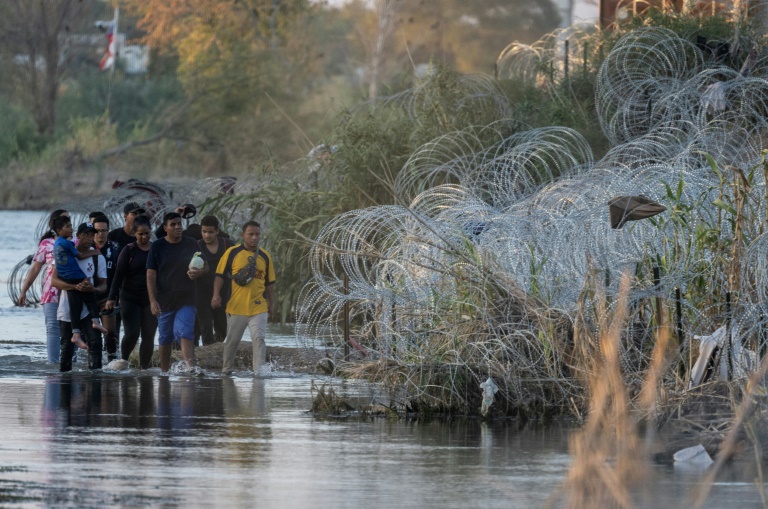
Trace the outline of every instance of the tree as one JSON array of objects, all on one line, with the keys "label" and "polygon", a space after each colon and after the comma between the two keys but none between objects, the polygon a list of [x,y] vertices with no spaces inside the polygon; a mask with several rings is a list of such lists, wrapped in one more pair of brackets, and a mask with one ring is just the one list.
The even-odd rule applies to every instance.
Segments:
[{"label": "tree", "polygon": [[285,50],[290,43],[291,30],[296,19],[310,7],[306,0],[130,0],[128,5],[142,16],[137,27],[147,32],[143,41],[161,53],[175,55],[178,59],[177,72],[189,96],[203,100],[215,98],[228,110],[238,111],[253,95],[258,83],[275,76],[269,70],[270,65],[280,65],[287,74],[294,56]]},{"label": "tree", "polygon": [[[137,27],[145,31],[144,42],[163,54],[175,56],[178,60],[177,73],[191,104],[187,127],[211,146],[226,147],[235,151],[236,159],[259,148],[280,142],[273,132],[285,127],[285,117],[294,104],[298,104],[297,93],[314,64],[307,56],[310,46],[302,44],[301,32],[306,16],[313,9],[307,0],[130,0],[127,7],[141,17]],[[251,139],[237,139],[246,135]]]},{"label": "tree", "polygon": [[396,25],[396,13],[403,0],[374,0],[373,7],[377,20],[377,28],[371,54],[369,72],[369,98],[376,98],[378,95],[378,84],[380,77],[381,68],[384,57],[385,45]]},{"label": "tree", "polygon": [[391,82],[399,73],[410,73],[418,64],[439,63],[446,64],[463,73],[477,72],[492,73],[494,63],[500,51],[514,40],[531,43],[558,26],[560,18],[557,8],[550,0],[444,0],[440,2],[429,2],[425,0],[377,0],[369,4],[356,0],[343,7],[342,14],[355,21],[356,28],[351,37],[355,43],[365,48],[369,98],[377,97],[380,83]]},{"label": "tree", "polygon": [[33,114],[38,134],[51,137],[55,134],[56,104],[60,85],[65,75],[71,54],[68,50],[69,37],[75,26],[81,25],[92,4],[82,0],[1,0],[0,5],[0,41],[5,53],[4,65],[14,90]]}]

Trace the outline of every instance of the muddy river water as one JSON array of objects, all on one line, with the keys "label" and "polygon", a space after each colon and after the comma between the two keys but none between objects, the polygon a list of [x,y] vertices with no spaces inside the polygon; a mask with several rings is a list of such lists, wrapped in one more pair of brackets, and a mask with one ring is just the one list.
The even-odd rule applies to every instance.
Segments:
[{"label": "muddy river water", "polygon": [[[310,414],[312,384],[331,383],[337,392],[359,403],[370,403],[377,397],[375,389],[338,380],[291,372],[290,367],[276,366],[263,378],[241,375],[230,379],[211,372],[204,377],[160,376],[158,370],[89,373],[81,361],[73,372],[63,375],[45,361],[43,317],[41,309],[15,309],[6,293],[0,290],[0,507],[153,507],[176,508],[203,507],[355,508],[360,507],[472,507],[505,508],[565,507],[558,493],[569,467],[568,436],[574,427],[566,423],[545,425],[504,420],[487,423],[464,419],[422,423],[376,418],[323,419]],[[640,507],[690,507],[690,495],[701,482],[701,472],[654,464],[650,489],[637,499]],[[36,248],[32,233],[41,213],[0,211],[0,282],[4,282],[13,265]],[[764,506],[753,478],[736,469],[725,471],[714,487],[706,507],[743,508]],[[267,344],[293,347],[290,329],[271,326]]]}]

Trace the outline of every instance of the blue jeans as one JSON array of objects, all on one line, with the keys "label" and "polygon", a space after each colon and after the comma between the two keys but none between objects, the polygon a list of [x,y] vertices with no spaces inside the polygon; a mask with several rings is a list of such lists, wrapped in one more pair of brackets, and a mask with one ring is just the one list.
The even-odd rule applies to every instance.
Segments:
[{"label": "blue jeans", "polygon": [[48,362],[54,363],[58,363],[60,359],[60,353],[61,347],[60,342],[59,323],[57,319],[58,302],[47,303],[42,305],[45,319],[46,335],[47,358]]}]

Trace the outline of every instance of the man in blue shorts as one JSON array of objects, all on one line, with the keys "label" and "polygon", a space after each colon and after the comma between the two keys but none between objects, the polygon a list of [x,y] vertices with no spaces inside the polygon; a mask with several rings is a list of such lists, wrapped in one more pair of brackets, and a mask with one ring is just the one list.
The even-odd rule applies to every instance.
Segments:
[{"label": "man in blue shorts", "polygon": [[168,372],[170,368],[172,342],[177,341],[181,344],[182,356],[190,372],[196,372],[194,349],[194,330],[196,315],[196,286],[194,281],[209,271],[207,264],[201,269],[189,268],[190,261],[199,250],[199,246],[194,239],[182,236],[181,216],[175,212],[170,212],[163,217],[163,226],[166,236],[152,243],[147,257],[147,285],[152,313],[158,317],[158,337],[161,371]]}]

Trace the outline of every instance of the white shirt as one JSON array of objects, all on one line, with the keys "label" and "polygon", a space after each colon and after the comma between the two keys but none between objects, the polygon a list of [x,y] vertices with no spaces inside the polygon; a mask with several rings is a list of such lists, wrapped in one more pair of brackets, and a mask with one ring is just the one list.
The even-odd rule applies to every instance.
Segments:
[{"label": "white shirt", "polygon": [[[68,300],[68,291],[62,291],[59,298],[59,303],[57,313],[57,319],[60,321],[70,322],[70,312]],[[89,257],[85,259],[78,259],[77,262],[80,268],[93,285],[93,277],[95,269],[94,264],[93,257]],[[99,254],[97,277],[105,281],[107,277],[107,271],[106,262],[103,256]],[[86,318],[89,313],[88,309],[84,304],[80,319]]]}]

